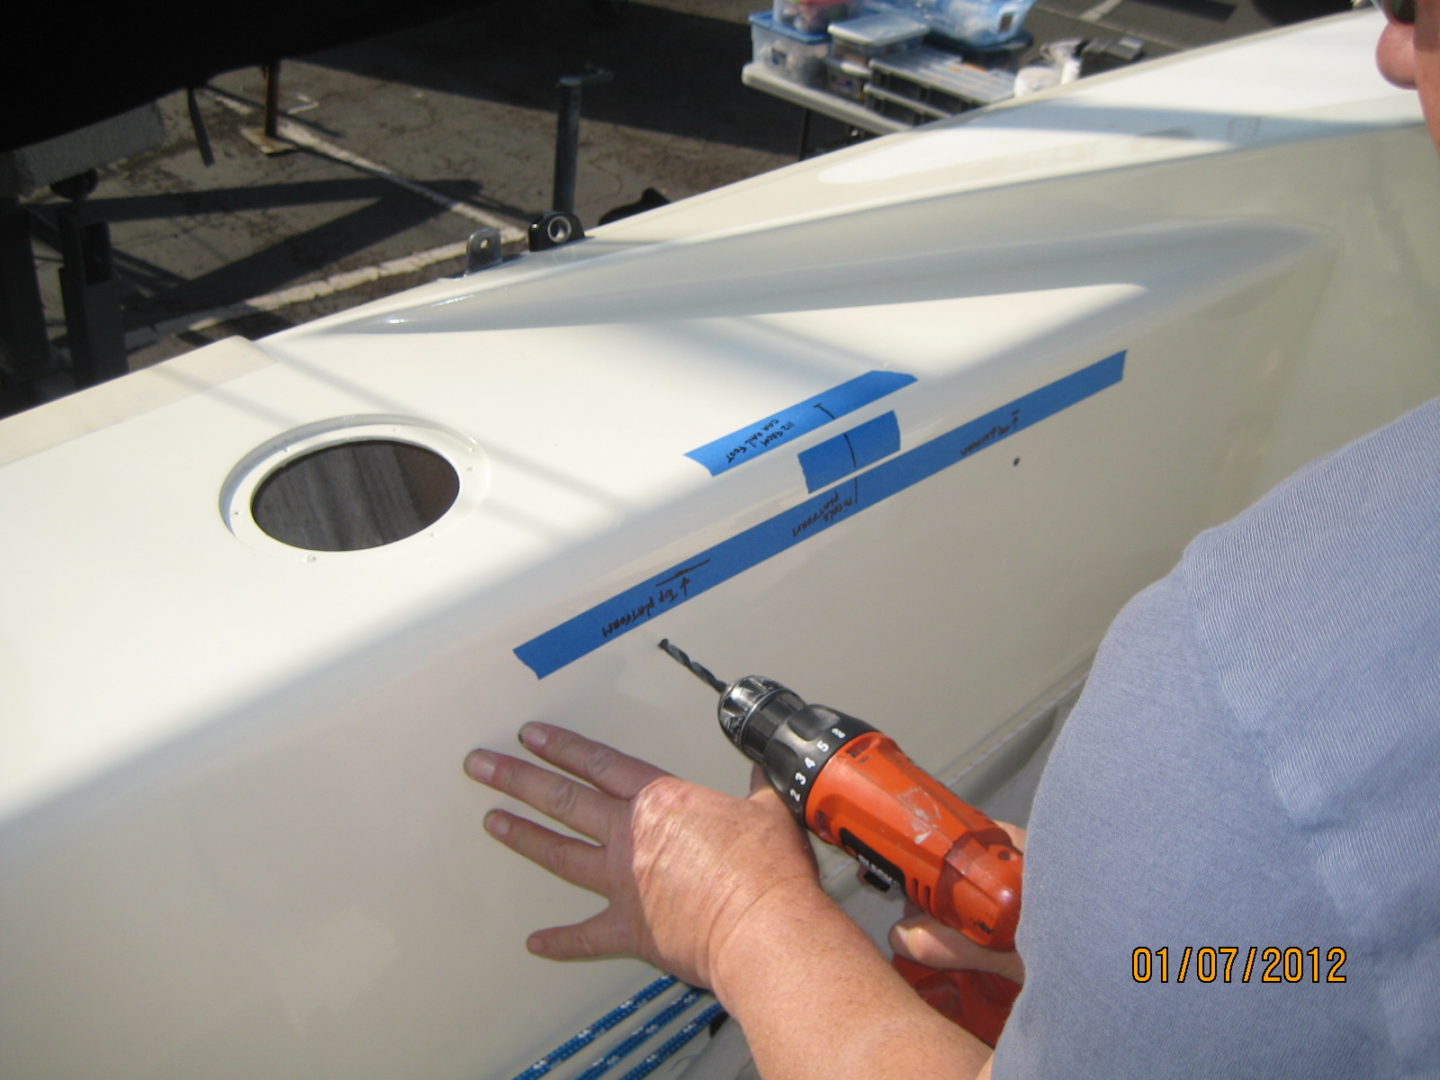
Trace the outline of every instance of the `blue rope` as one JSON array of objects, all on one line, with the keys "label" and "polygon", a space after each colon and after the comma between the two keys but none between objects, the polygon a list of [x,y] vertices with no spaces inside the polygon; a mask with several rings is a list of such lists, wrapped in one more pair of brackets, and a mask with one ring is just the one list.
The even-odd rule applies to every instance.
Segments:
[{"label": "blue rope", "polygon": [[521,1073],[514,1080],[537,1080],[548,1073],[557,1065],[568,1059],[638,1010],[643,1005],[673,986],[678,980],[673,976],[665,976],[653,982],[609,1012],[592,1023],[554,1050],[542,1057]]},{"label": "blue rope", "polygon": [[649,1040],[682,1013],[689,1009],[701,996],[699,991],[690,989],[645,1024],[638,1028],[608,1053],[599,1059],[578,1076],[575,1080],[594,1080],[613,1067],[643,1043]]},{"label": "blue rope", "polygon": [[620,1080],[641,1080],[689,1042],[697,1034],[724,1013],[723,1007],[716,1003],[710,1006],[675,1035],[628,1073]]}]

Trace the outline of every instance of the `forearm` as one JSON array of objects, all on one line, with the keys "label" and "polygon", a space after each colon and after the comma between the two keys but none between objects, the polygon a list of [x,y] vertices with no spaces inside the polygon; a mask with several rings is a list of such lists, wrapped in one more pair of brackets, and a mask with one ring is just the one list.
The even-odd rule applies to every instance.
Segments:
[{"label": "forearm", "polygon": [[988,1077],[990,1049],[926,1005],[895,971],[867,937],[817,886],[788,884],[764,896],[720,945],[712,970],[714,988],[721,1001],[742,1026],[764,1080],[843,1080],[847,1078]]}]

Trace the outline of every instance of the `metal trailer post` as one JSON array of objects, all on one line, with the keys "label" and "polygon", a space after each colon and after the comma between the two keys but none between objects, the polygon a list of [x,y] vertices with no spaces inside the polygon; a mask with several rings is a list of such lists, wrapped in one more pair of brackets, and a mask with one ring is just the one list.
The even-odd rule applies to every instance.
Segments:
[{"label": "metal trailer post", "polygon": [[557,128],[553,209],[574,213],[578,165],[579,130],[582,89],[586,86],[605,83],[614,79],[610,71],[596,70],[582,75],[561,77],[558,84],[561,94]]},{"label": "metal trailer post", "polygon": [[0,378],[6,385],[0,388],[0,415],[32,405],[65,392],[69,386],[55,385],[48,394],[42,380],[66,382],[56,364],[49,344],[36,272],[27,210],[16,196],[4,195],[0,197]]},{"label": "metal trailer post", "polygon": [[94,170],[51,186],[54,191],[72,201],[58,209],[57,218],[63,262],[59,274],[64,304],[72,372],[79,387],[86,387],[127,373],[128,365],[120,307],[118,283],[114,271],[110,234],[107,222],[96,219],[84,201],[98,183],[98,172]]}]

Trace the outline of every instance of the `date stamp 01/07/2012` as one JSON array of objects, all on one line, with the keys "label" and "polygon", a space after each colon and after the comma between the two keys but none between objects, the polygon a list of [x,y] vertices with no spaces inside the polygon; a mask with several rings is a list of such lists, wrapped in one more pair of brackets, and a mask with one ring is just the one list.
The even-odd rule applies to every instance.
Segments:
[{"label": "date stamp 01/07/2012", "polygon": [[1202,983],[1265,983],[1282,984],[1347,982],[1342,970],[1348,955],[1343,947],[1320,948],[1237,946],[1186,946],[1181,950],[1168,947],[1150,948],[1141,946],[1132,952],[1132,977],[1136,983],[1185,983],[1187,979]]}]

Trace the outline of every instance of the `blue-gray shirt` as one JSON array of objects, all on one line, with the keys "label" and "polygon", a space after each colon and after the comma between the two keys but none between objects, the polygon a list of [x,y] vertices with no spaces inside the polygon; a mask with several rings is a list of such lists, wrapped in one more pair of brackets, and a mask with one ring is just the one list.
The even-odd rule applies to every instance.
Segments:
[{"label": "blue-gray shirt", "polygon": [[1027,983],[996,1053],[996,1080],[1135,1077],[1284,1078],[1440,1077],[1440,405],[1439,399],[1301,472],[1231,523],[1198,537],[1173,572],[1127,605],[1100,650],[1087,689],[1062,732],[1040,784],[1029,832],[1024,907],[1017,943],[1027,965]]}]

